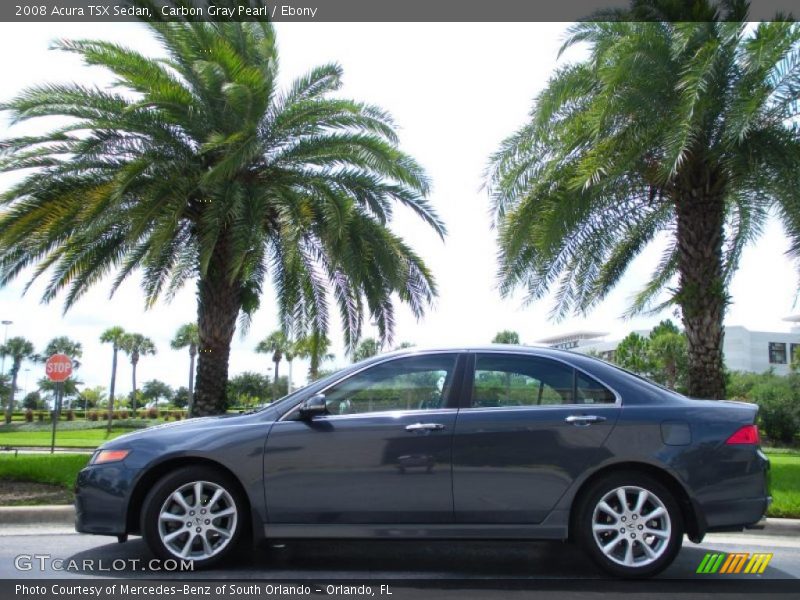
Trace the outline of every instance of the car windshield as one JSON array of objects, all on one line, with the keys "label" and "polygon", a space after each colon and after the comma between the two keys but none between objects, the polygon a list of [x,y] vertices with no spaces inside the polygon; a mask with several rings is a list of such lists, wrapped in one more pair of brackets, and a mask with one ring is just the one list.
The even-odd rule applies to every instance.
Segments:
[{"label": "car windshield", "polygon": [[271,407],[277,406],[278,404],[289,403],[307,393],[310,388],[324,387],[342,376],[348,369],[342,369],[317,380],[311,382],[276,400],[258,405],[251,410],[250,413],[259,412]]}]

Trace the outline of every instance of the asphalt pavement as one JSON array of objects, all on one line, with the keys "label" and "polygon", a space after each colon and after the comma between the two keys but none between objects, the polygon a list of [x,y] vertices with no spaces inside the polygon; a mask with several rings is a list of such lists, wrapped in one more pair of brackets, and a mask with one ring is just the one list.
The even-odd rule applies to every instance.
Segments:
[{"label": "asphalt pavement", "polygon": [[[284,544],[267,544],[242,553],[233,563],[221,568],[202,571],[154,571],[147,565],[152,556],[141,538],[133,537],[126,543],[118,543],[115,538],[78,534],[65,525],[22,525],[4,524],[0,530],[0,579],[32,578],[85,579],[90,577],[179,579],[294,580],[405,580],[439,582],[447,580],[585,581],[608,580],[575,545],[559,542],[369,541],[288,541]],[[776,534],[755,531],[739,534],[711,534],[699,545],[686,541],[676,561],[658,578],[662,580],[717,581],[746,580],[751,581],[784,580],[800,583],[800,537],[794,529]],[[774,554],[762,575],[698,575],[695,570],[708,552],[724,553],[741,552]]]}]

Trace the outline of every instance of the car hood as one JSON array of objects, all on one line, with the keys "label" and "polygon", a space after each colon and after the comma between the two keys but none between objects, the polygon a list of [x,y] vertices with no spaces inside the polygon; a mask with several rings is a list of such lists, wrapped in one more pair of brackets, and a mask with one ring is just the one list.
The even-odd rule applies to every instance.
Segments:
[{"label": "car hood", "polygon": [[236,426],[256,419],[260,421],[270,420],[267,411],[256,413],[250,413],[238,415],[224,415],[192,418],[180,421],[170,422],[133,431],[117,437],[100,446],[101,449],[126,447],[133,441],[138,445],[153,440],[159,440],[173,436],[185,437],[193,432],[221,426]]},{"label": "car hood", "polygon": [[127,441],[158,433],[165,430],[172,430],[179,429],[183,431],[187,431],[207,426],[210,422],[214,422],[226,417],[218,416],[212,417],[203,417],[188,419],[181,421],[170,422],[157,425],[136,430],[126,434],[117,437],[112,441]]}]

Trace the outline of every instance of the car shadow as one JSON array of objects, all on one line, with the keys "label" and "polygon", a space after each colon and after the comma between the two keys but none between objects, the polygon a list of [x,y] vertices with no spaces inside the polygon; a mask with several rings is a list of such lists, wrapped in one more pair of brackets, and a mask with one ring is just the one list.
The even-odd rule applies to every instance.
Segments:
[{"label": "car shadow", "polygon": [[[390,582],[428,588],[445,588],[461,584],[467,589],[547,589],[596,590],[597,580],[603,580],[602,591],[653,591],[653,584],[645,581],[626,581],[610,578],[597,568],[576,545],[564,542],[533,541],[529,542],[504,541],[331,540],[274,541],[241,551],[223,567],[200,571],[171,571],[151,569],[149,563],[154,557],[140,538],[132,538],[125,544],[108,544],[77,553],[70,557],[78,567],[69,571],[75,574],[125,578],[170,579],[197,579],[309,581],[334,580]],[[764,591],[765,580],[794,585],[800,581],[771,565],[764,575],[698,575],[696,570],[706,553],[715,550],[707,546],[695,546],[687,543],[671,566],[659,576],[660,585],[673,592]],[[127,567],[98,572],[95,565],[123,565]],[[91,568],[80,567],[91,563]]]},{"label": "car shadow", "polygon": [[308,540],[264,543],[241,551],[223,567],[200,571],[169,571],[150,568],[150,561],[155,558],[141,538],[132,537],[126,544],[112,543],[75,553],[66,561],[76,566],[68,571],[88,575],[97,575],[97,566],[110,567],[126,564],[125,568],[111,568],[102,572],[103,576],[130,577],[255,578],[273,577],[304,578],[386,578],[484,578],[501,577],[520,578],[603,577],[602,573],[574,545],[561,542],[446,541],[390,540]]}]

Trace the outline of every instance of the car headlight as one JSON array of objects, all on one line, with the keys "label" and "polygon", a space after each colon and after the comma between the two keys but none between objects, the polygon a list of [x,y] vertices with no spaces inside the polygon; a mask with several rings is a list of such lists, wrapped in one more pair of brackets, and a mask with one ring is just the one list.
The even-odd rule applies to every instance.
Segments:
[{"label": "car headlight", "polygon": [[131,450],[112,450],[100,450],[95,452],[89,464],[91,465],[102,464],[121,461],[125,459],[129,454]]}]

